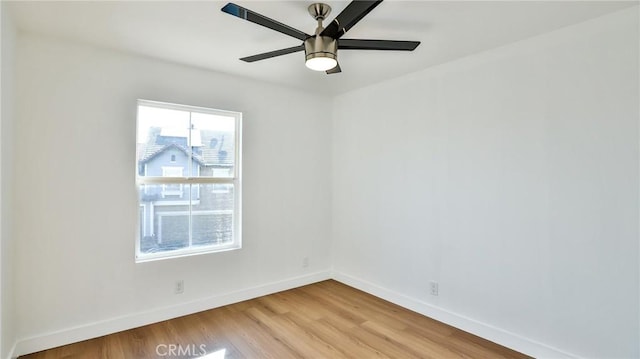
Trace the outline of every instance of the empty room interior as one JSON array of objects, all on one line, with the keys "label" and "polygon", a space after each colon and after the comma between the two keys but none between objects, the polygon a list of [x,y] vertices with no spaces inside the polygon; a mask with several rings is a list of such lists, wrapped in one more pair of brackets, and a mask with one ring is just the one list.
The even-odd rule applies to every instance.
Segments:
[{"label": "empty room interior", "polygon": [[205,1],[39,2],[2,0],[1,10],[0,237],[0,357],[206,358],[365,357],[483,358],[640,358],[640,40],[639,1],[365,1]]}]

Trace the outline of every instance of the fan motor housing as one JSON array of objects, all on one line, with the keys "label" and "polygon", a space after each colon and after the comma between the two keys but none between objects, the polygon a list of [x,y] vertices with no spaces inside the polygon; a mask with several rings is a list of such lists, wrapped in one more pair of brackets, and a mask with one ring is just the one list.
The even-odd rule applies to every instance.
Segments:
[{"label": "fan motor housing", "polygon": [[311,37],[304,41],[305,53],[305,61],[316,57],[323,57],[335,59],[337,60],[337,40],[330,37],[315,35],[317,36]]}]

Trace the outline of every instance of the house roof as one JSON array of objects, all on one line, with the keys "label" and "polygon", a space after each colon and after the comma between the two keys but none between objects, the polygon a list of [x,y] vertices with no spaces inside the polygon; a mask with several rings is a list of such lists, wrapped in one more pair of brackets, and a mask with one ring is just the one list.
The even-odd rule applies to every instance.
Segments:
[{"label": "house roof", "polygon": [[[202,166],[228,166],[233,165],[234,159],[234,133],[229,131],[201,130],[192,130],[192,139],[197,131],[198,145],[194,141],[193,152],[193,159]],[[171,148],[176,148],[188,155],[189,151],[186,145],[186,140],[184,144],[171,141],[171,139],[186,137],[183,135],[176,136],[176,133],[169,133],[158,127],[150,127],[147,142],[139,145],[138,156],[140,163],[145,163]]]},{"label": "house roof", "polygon": [[[189,152],[183,146],[173,143],[165,145],[155,145],[147,146],[144,153],[145,157],[140,160],[141,163],[145,163],[151,160],[168,149],[173,148],[180,150],[188,156]],[[192,158],[201,165],[206,165],[198,154],[194,153]]]},{"label": "house roof", "polygon": [[201,135],[201,131],[196,129],[191,129],[190,132],[188,128],[183,128],[163,127],[160,132],[160,136],[171,137],[181,137],[186,138],[190,135],[189,141],[191,142],[191,146],[202,146]]}]

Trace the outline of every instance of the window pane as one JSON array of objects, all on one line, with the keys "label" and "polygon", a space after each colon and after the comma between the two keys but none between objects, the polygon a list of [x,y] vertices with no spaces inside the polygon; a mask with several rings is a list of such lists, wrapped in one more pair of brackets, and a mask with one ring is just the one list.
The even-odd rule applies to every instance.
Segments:
[{"label": "window pane", "polygon": [[163,176],[162,167],[169,166],[184,168],[182,176],[227,177],[234,177],[235,156],[236,120],[233,116],[219,115],[192,111],[169,109],[139,105],[138,110],[137,146],[138,172],[139,176]]},{"label": "window pane", "polygon": [[[174,250],[189,247],[189,200],[188,191],[190,187],[188,184],[167,184],[165,185],[143,185],[139,186],[140,216],[140,253],[145,254]],[[186,199],[181,195],[171,196],[167,194],[168,186],[179,186],[185,190],[180,193],[186,193]]]},{"label": "window pane", "polygon": [[164,176],[163,167],[182,168],[184,174],[189,173],[190,143],[195,139],[190,138],[190,112],[145,106],[138,106],[137,150],[138,176]]},{"label": "window pane", "polygon": [[[163,184],[161,185],[140,185],[139,190],[140,212],[140,254],[146,254],[196,247],[224,245],[233,243],[234,227],[234,184]],[[168,186],[181,186],[184,197],[166,195]],[[189,201],[189,190],[192,194]],[[188,221],[191,214],[191,225]]]},{"label": "window pane", "polygon": [[192,167],[192,176],[215,177],[233,177],[234,173],[235,159],[235,117],[202,113],[192,112],[192,125],[194,130],[199,136],[200,144],[193,147],[194,154],[194,158],[200,162],[201,168]]},{"label": "window pane", "polygon": [[215,191],[215,187],[221,185],[211,184],[203,184],[199,186],[200,200],[199,204],[192,206],[192,231],[193,245],[197,246],[210,245],[219,245],[232,243],[233,239],[233,229],[234,189],[232,184],[225,184],[227,190],[224,192]]}]

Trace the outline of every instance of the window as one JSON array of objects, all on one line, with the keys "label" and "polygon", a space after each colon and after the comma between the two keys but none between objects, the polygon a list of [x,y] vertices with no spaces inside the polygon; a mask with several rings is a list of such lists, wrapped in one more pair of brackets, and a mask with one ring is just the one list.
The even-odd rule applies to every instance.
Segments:
[{"label": "window", "polygon": [[143,100],[138,100],[137,129],[137,164],[136,168],[139,206],[139,232],[136,243],[136,261],[142,261],[241,248],[241,160],[241,113]]}]

